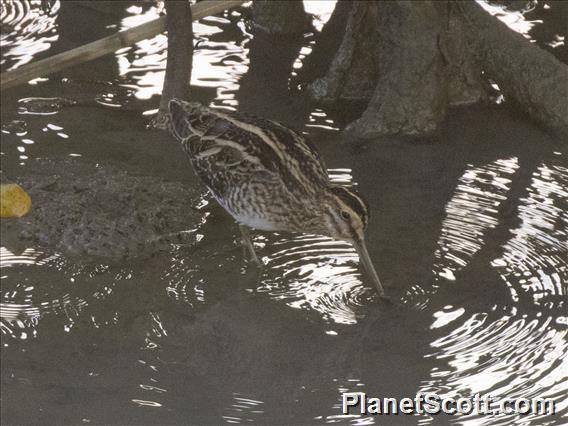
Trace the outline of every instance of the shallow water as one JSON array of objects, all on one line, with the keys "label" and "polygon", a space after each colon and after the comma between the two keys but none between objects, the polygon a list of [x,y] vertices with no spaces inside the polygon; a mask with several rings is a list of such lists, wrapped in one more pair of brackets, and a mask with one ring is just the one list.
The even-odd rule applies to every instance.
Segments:
[{"label": "shallow water", "polygon": [[[568,421],[568,360],[566,298],[568,291],[568,165],[565,148],[521,116],[498,106],[454,111],[436,142],[416,143],[392,140],[364,146],[342,144],[343,111],[329,111],[310,104],[293,76],[311,51],[314,36],[275,41],[252,38],[244,8],[195,23],[197,45],[192,82],[194,96],[204,103],[262,114],[295,126],[310,136],[322,153],[335,181],[357,185],[373,207],[368,236],[369,249],[389,293],[403,304],[400,308],[378,305],[372,284],[361,274],[355,252],[349,245],[316,235],[254,234],[254,244],[265,267],[259,272],[244,262],[235,225],[210,199],[205,190],[199,207],[204,219],[195,232],[195,244],[172,244],[165,252],[121,262],[66,255],[47,246],[23,246],[12,234],[2,235],[0,298],[2,423],[148,423],[373,424],[377,423],[564,424]],[[7,92],[2,97],[2,175],[14,180],[38,172],[38,159],[72,158],[91,164],[113,165],[131,174],[199,185],[177,147],[166,135],[143,128],[156,107],[164,73],[166,38],[163,34],[100,60]],[[83,2],[58,4],[48,12],[37,2],[2,2],[2,71],[17,68],[27,62],[156,17],[159,10],[149,4],[98,6]],[[412,397],[418,392],[435,392],[441,396],[546,397],[556,400],[557,416],[536,415],[390,418],[340,414],[341,391],[365,391],[369,396]],[[312,1],[319,27],[333,7]],[[86,16],[89,32],[69,25],[70,16]]]}]

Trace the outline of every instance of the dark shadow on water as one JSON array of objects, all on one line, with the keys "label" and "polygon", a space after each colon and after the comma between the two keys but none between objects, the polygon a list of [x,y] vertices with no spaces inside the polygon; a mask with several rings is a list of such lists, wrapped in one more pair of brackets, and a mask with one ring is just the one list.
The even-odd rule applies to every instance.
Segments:
[{"label": "dark shadow on water", "polygon": [[310,108],[307,97],[296,88],[290,87],[293,65],[299,53],[300,49],[305,43],[304,37],[300,35],[296,36],[269,35],[259,31],[249,42],[249,69],[239,82],[239,89],[236,94],[240,111],[256,115],[266,116],[268,110],[270,118],[282,121],[291,125],[304,122]]}]

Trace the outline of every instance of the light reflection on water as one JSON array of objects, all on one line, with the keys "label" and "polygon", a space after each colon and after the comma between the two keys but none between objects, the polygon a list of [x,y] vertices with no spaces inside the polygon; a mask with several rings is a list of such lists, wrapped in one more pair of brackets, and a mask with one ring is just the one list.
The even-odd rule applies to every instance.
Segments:
[{"label": "light reflection on water", "polygon": [[166,291],[169,297],[176,301],[184,303],[191,307],[204,304],[206,300],[206,291],[207,283],[206,278],[201,271],[198,261],[188,259],[189,253],[185,250],[183,246],[175,246],[173,249],[170,268],[163,274],[162,278],[167,284]]},{"label": "light reflection on water", "polygon": [[[530,295],[535,304],[553,310],[522,315],[521,306],[500,317],[494,312],[465,313],[464,309],[436,312],[432,328],[445,328],[448,323],[453,323],[447,334],[431,343],[432,353],[428,355],[444,362],[442,366],[432,370],[430,380],[424,382],[422,390],[448,396],[482,394],[489,394],[495,398],[533,397],[554,398],[559,413],[567,413],[568,372],[566,316],[559,315],[565,307],[567,293],[568,271],[568,225],[566,203],[568,192],[566,168],[558,165],[549,166],[541,164],[533,174],[528,189],[528,196],[520,199],[518,211],[520,222],[518,228],[510,230],[511,238],[503,245],[503,255],[490,261],[511,292],[512,302],[520,302],[520,295]],[[514,158],[507,166],[502,162],[497,174],[493,174],[493,190],[480,192],[478,184],[460,190],[463,178],[456,194],[448,206],[448,217],[444,228],[451,228],[444,239],[446,265],[465,266],[484,241],[477,237],[496,225],[499,204],[504,200],[508,184],[517,168]],[[472,415],[476,424],[494,424],[494,419]],[[520,423],[537,422],[536,417],[529,415],[515,418]],[[455,220],[460,214],[468,220]],[[495,306],[494,310],[501,311],[502,307]],[[472,175],[471,170],[463,176]]]},{"label": "light reflection on water", "polygon": [[409,287],[404,301],[410,305],[423,309],[427,307],[432,296],[440,286],[456,280],[456,275],[464,268],[485,244],[487,233],[499,223],[499,210],[502,204],[506,200],[512,179],[518,168],[518,159],[514,157],[507,159],[500,159],[488,164],[476,167],[469,165],[458,181],[453,196],[446,206],[445,211],[446,216],[442,223],[437,249],[434,255],[434,262],[432,270],[434,281],[432,285],[418,283]]},{"label": "light reflection on water", "polygon": [[248,423],[254,422],[262,419],[262,415],[264,412],[264,402],[250,396],[237,393],[233,393],[233,400],[230,406],[225,409],[222,417],[225,422],[233,424]]},{"label": "light reflection on water", "polygon": [[[426,356],[437,358],[439,366],[431,370],[429,378],[423,381],[420,392],[433,392],[442,397],[471,397],[477,393],[491,396],[496,401],[508,398],[551,398],[555,400],[557,413],[564,416],[568,415],[568,360],[565,355],[568,350],[566,326],[559,325],[553,317],[539,314],[535,316],[521,314],[515,310],[500,316],[498,312],[467,314],[444,335],[431,343],[432,352]],[[501,417],[508,424],[538,424],[544,424],[545,419],[534,414]],[[480,416],[474,413],[462,419],[465,421],[474,420],[473,424],[495,424],[496,420],[493,416]]]},{"label": "light reflection on water", "polygon": [[312,14],[315,18],[313,23],[315,28],[319,31],[323,28],[324,24],[328,21],[335,7],[336,1],[334,0],[329,1],[311,0],[304,0],[304,8],[306,12]]},{"label": "light reflection on water", "polygon": [[484,244],[484,234],[490,229],[494,228],[498,222],[498,211],[501,204],[505,199],[511,183],[511,177],[518,168],[517,158],[497,160],[492,163],[479,167],[471,167],[460,178],[453,197],[446,207],[446,218],[443,223],[439,244],[440,248],[436,254],[437,261],[434,271],[435,275],[450,280],[455,280],[455,274],[462,268],[467,265],[470,260]]},{"label": "light reflection on water", "polygon": [[[242,41],[238,42],[230,41],[214,41],[214,35],[222,32],[222,28],[230,24],[230,20],[218,17],[209,17],[193,23],[193,28],[196,47],[194,52],[191,85],[199,87],[208,87],[217,89],[217,98],[221,104],[235,106],[234,100],[234,93],[239,87],[237,81],[248,69],[248,49],[246,48],[250,35],[242,30]],[[141,41],[132,47],[119,50],[116,54],[120,75],[128,81],[124,86],[134,90],[134,96],[138,99],[147,99],[161,94],[165,73],[167,54],[167,38],[163,33],[151,39]],[[129,15],[122,20],[121,28],[125,29],[133,27],[158,17],[160,13],[156,7],[151,7],[144,11],[137,7],[132,7],[126,10]]]},{"label": "light reflection on water", "polygon": [[[2,270],[2,298],[0,304],[0,320],[3,334],[7,334],[14,338],[25,339],[31,337],[37,337],[36,327],[41,317],[47,313],[60,312],[78,312],[87,304],[80,298],[72,298],[69,293],[64,291],[51,294],[42,282],[36,282],[28,277],[23,271],[27,270],[31,265],[41,267],[42,271],[49,267],[59,271],[62,267],[60,258],[56,255],[47,255],[30,248],[17,255],[2,246],[0,252],[0,266]],[[14,280],[13,275],[19,277]]]},{"label": "light reflection on water", "polygon": [[565,306],[568,293],[568,260],[567,256],[568,234],[568,170],[560,165],[548,166],[542,163],[534,173],[528,191],[528,196],[520,200],[519,215],[521,222],[517,229],[512,230],[512,238],[505,244],[503,256],[492,261],[492,265],[498,271],[510,290],[515,301],[518,301],[520,292],[529,294],[537,305],[545,305],[549,308]]},{"label": "light reflection on water", "polygon": [[59,8],[59,2],[54,3],[49,14],[41,8],[41,1],[17,0],[3,0],[0,4],[0,63],[3,72],[9,69],[15,69],[31,61],[38,53],[48,50],[53,42],[59,38],[56,30],[56,15]]},{"label": "light reflection on water", "polygon": [[[566,168],[559,165],[548,166],[542,163],[534,173],[528,189],[528,197],[519,199],[518,215],[521,222],[519,228],[510,230],[511,237],[503,246],[503,255],[491,260],[491,264],[501,276],[507,285],[514,301],[519,301],[519,292],[531,295],[536,303],[550,302],[549,307],[559,306],[567,295],[568,267],[567,255],[568,227],[567,200],[568,189]],[[456,280],[456,276],[487,243],[493,229],[502,221],[500,210],[504,202],[510,195],[511,182],[518,170],[518,159],[497,160],[484,166],[468,168],[459,180],[454,195],[446,207],[446,217],[442,224],[441,236],[438,242],[439,248],[436,252],[433,272],[436,279],[433,288],[410,289],[407,298],[419,306],[422,299],[445,283]]]},{"label": "light reflection on water", "polygon": [[[445,330],[447,334],[431,342],[432,352],[426,356],[438,359],[438,366],[432,369],[428,380],[424,381],[419,390],[449,397],[469,397],[477,393],[490,395],[496,399],[541,397],[555,399],[558,414],[568,415],[568,374],[567,317],[560,314],[565,309],[568,277],[568,211],[566,202],[568,198],[567,169],[557,164],[550,165],[540,164],[533,174],[527,190],[529,194],[519,200],[518,215],[520,222],[517,228],[510,230],[510,237],[502,247],[503,255],[490,261],[510,291],[512,303],[520,303],[520,295],[531,297],[535,305],[545,307],[544,311],[523,314],[524,307],[493,306],[493,312],[466,312],[467,308],[448,306],[434,314],[431,329]],[[498,160],[485,166],[467,169],[458,183],[455,194],[446,207],[447,216],[443,223],[434,272],[438,278],[433,288],[413,287],[407,298],[424,310],[440,285],[448,285],[486,243],[490,243],[490,230],[495,228],[503,218],[499,211],[507,196],[519,167],[516,157],[505,160]],[[535,414],[497,418],[473,414],[460,420],[464,424],[502,424],[541,422],[546,421]],[[424,419],[424,423],[431,423],[434,419]],[[497,315],[505,309],[505,315]]]},{"label": "light reflection on water", "polygon": [[[47,316],[61,317],[62,329],[68,332],[86,307],[95,300],[103,300],[111,294],[115,285],[121,281],[131,279],[131,272],[125,271],[112,273],[107,265],[99,264],[82,265],[70,261],[58,253],[49,253],[29,247],[17,255],[4,247],[0,247],[0,267],[2,271],[0,307],[0,323],[3,335],[22,340],[38,337],[38,327],[41,320]],[[93,316],[93,326],[98,326],[97,321]]]},{"label": "light reflection on water", "polygon": [[[354,324],[364,313],[366,307],[376,299],[376,290],[362,275],[357,253],[351,245],[324,236],[301,234],[253,233],[253,239],[257,253],[265,265],[258,280],[248,286],[249,290],[259,294],[265,294],[273,299],[281,301],[294,308],[312,311],[330,324]],[[207,287],[212,284],[210,263],[234,273],[244,275],[256,268],[252,265],[238,267],[234,266],[234,262],[242,262],[243,255],[239,249],[239,236],[235,235],[233,244],[237,246],[237,250],[222,246],[212,253],[206,248],[198,249],[196,253],[193,248],[186,249],[182,246],[174,246],[171,266],[163,275],[163,279],[168,283],[167,290],[169,296],[176,301],[185,303],[192,307],[205,304],[207,300]],[[347,168],[329,169],[331,182],[347,186],[353,186],[351,170]],[[224,244],[231,243],[226,237]],[[202,237],[196,239],[201,242]]]},{"label": "light reflection on water", "polygon": [[[484,309],[473,309],[465,302],[433,308],[440,289],[456,285],[460,275],[486,246],[494,243],[491,231],[509,221],[501,211],[522,164],[513,155],[482,164],[467,164],[446,207],[432,267],[435,283],[410,285],[404,301],[409,307],[431,312],[432,320],[426,326],[432,335],[425,362],[436,361],[415,390],[449,396],[488,393],[495,397],[554,397],[558,408],[566,417],[568,376],[566,330],[568,319],[565,314],[568,277],[567,228],[568,170],[549,160],[538,164],[515,213],[520,220],[511,225],[500,254],[489,259],[487,267],[495,269],[499,278],[492,285],[506,286],[512,297],[507,303],[496,303]],[[360,269],[355,251],[347,244],[312,235],[254,234],[255,245],[266,266],[257,281],[250,278],[251,268],[244,263],[236,229],[228,219],[221,220],[206,227],[195,248],[173,244],[167,262],[140,268],[139,277],[155,268],[161,268],[153,286],[169,298],[167,308],[192,312],[209,307],[219,299],[219,288],[236,287],[248,280],[240,290],[264,301],[270,299],[299,310],[310,312],[324,323],[321,332],[337,337],[336,324],[356,324],[366,317],[369,306],[375,306],[375,293]],[[0,257],[2,267],[0,316],[4,344],[41,337],[40,323],[56,324],[65,334],[100,300],[103,311],[108,298],[125,280],[131,280],[131,270],[118,272],[107,265],[81,265],[57,254],[30,248],[16,255],[3,247]],[[241,77],[247,72],[250,38],[239,16],[232,13],[194,23],[195,37],[201,41],[195,52],[192,86],[215,90],[213,105],[237,108],[235,96]],[[109,90],[96,98],[99,103],[120,108],[127,99],[144,100],[160,94],[166,61],[166,36],[160,35],[115,53],[118,69],[118,83],[109,75]],[[40,10],[38,2],[2,2],[2,66],[14,68],[23,65],[57,39],[55,19]],[[28,124],[37,119],[35,115],[60,113],[58,123],[39,128],[65,136],[69,126],[56,98],[25,98],[20,100],[21,116],[29,121],[15,120],[2,126],[2,131],[20,137],[17,145],[21,155],[28,155],[29,148],[46,141],[43,133],[28,134]],[[133,380],[138,384],[127,399],[135,408],[167,411],[166,396],[185,393],[186,382],[179,389],[161,384],[154,378],[158,363],[139,359],[131,354],[145,371]],[[137,349],[168,356],[167,343],[174,341],[185,355],[187,342],[179,340],[179,330],[160,312],[149,311],[144,326],[143,341]],[[227,422],[261,422],[267,414],[263,396],[234,390],[230,402],[222,406],[221,418]],[[372,424],[375,419],[356,416],[341,416],[337,404],[311,418],[318,423]],[[158,8],[131,6],[119,26],[126,29],[158,16]],[[315,108],[306,120],[305,130],[315,127],[330,132],[339,130],[322,109]],[[363,389],[366,379],[336,379],[337,392]],[[91,325],[117,327],[122,320],[112,312],[101,317],[93,315]],[[335,183],[351,185],[350,168],[330,170]],[[490,417],[471,416],[459,419],[460,423],[495,424],[501,420]],[[528,416],[504,419],[502,423],[539,424],[542,419]],[[240,40],[224,41],[219,37],[226,26],[238,31]],[[296,68],[311,51],[309,43],[300,50]],[[127,297],[118,302],[119,310],[130,310]],[[330,16],[327,9],[316,22],[316,28]],[[123,97],[116,94],[116,84],[125,89]],[[322,2],[310,2],[310,7],[328,7]],[[432,423],[436,419],[422,418],[420,423]]]},{"label": "light reflection on water", "polygon": [[[485,1],[479,1],[478,4],[480,4],[486,11],[495,16],[503,22],[509,27],[515,31],[530,39],[529,32],[536,24],[542,24],[542,21],[538,20],[531,21],[526,19],[522,14],[530,9],[528,9],[521,11],[517,11],[505,10],[504,5],[492,4]],[[526,2],[528,6],[532,2]],[[534,4],[532,6],[534,9]]]},{"label": "light reflection on water", "polygon": [[346,243],[336,242],[329,238],[318,236],[303,235],[291,239],[287,238],[279,240],[272,235],[266,245],[270,251],[266,261],[267,270],[258,291],[267,294],[272,298],[283,301],[293,308],[316,310],[325,320],[335,323],[353,324],[366,306],[374,300],[375,289],[362,285],[358,261],[358,257],[354,249]]},{"label": "light reflection on water", "polygon": [[336,128],[334,121],[330,118],[328,118],[326,114],[323,110],[319,108],[315,108],[311,113],[305,126],[308,128],[312,127],[315,128],[320,128],[326,130],[340,130],[337,126]]}]

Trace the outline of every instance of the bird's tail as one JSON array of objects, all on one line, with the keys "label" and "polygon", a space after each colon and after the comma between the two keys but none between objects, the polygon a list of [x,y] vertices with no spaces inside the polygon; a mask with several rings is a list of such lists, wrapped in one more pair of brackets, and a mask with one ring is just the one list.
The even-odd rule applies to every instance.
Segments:
[{"label": "bird's tail", "polygon": [[192,136],[202,136],[206,131],[210,130],[219,117],[219,113],[197,102],[187,102],[173,97],[169,102],[168,106],[170,114],[170,131],[178,140],[183,141]]}]

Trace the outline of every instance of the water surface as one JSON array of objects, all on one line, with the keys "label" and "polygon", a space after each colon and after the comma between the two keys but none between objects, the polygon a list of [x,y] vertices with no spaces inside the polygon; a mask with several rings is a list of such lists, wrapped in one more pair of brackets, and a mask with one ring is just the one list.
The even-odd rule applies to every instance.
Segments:
[{"label": "water surface", "polygon": [[[354,248],[321,236],[255,233],[253,242],[265,267],[259,272],[244,262],[236,226],[202,188],[203,222],[196,231],[196,244],[177,243],[150,257],[118,262],[72,257],[46,246],[23,246],[14,235],[2,235],[0,296],[2,422],[6,424],[54,423],[205,424],[233,423],[326,424],[435,423],[441,419],[427,416],[386,419],[340,414],[341,392],[362,390],[373,396],[412,397],[418,392],[435,392],[442,396],[546,397],[556,400],[557,416],[457,417],[441,421],[464,424],[565,424],[568,420],[568,361],[566,301],[568,290],[568,166],[565,149],[528,121],[500,106],[459,110],[451,114],[438,140],[424,144],[393,140],[364,146],[343,143],[341,113],[310,104],[294,76],[311,52],[315,34],[283,40],[255,38],[246,19],[247,9],[239,9],[193,24],[197,41],[192,82],[194,97],[204,103],[261,114],[295,126],[316,142],[336,182],[357,186],[373,207],[368,233],[369,249],[389,293],[402,304],[402,309],[378,305],[372,284],[362,275]],[[162,34],[97,61],[2,94],[2,171],[9,179],[33,175],[39,159],[72,158],[92,164],[110,164],[131,174],[199,185],[174,142],[166,135],[143,129],[157,105],[164,73],[167,39]],[[57,3],[48,11],[38,2],[2,2],[2,70],[15,69],[32,60],[154,18],[161,10],[150,3],[128,4],[117,2],[111,9],[80,2]],[[311,2],[318,30],[334,6]],[[70,17],[89,14],[88,31],[70,26]]]}]

